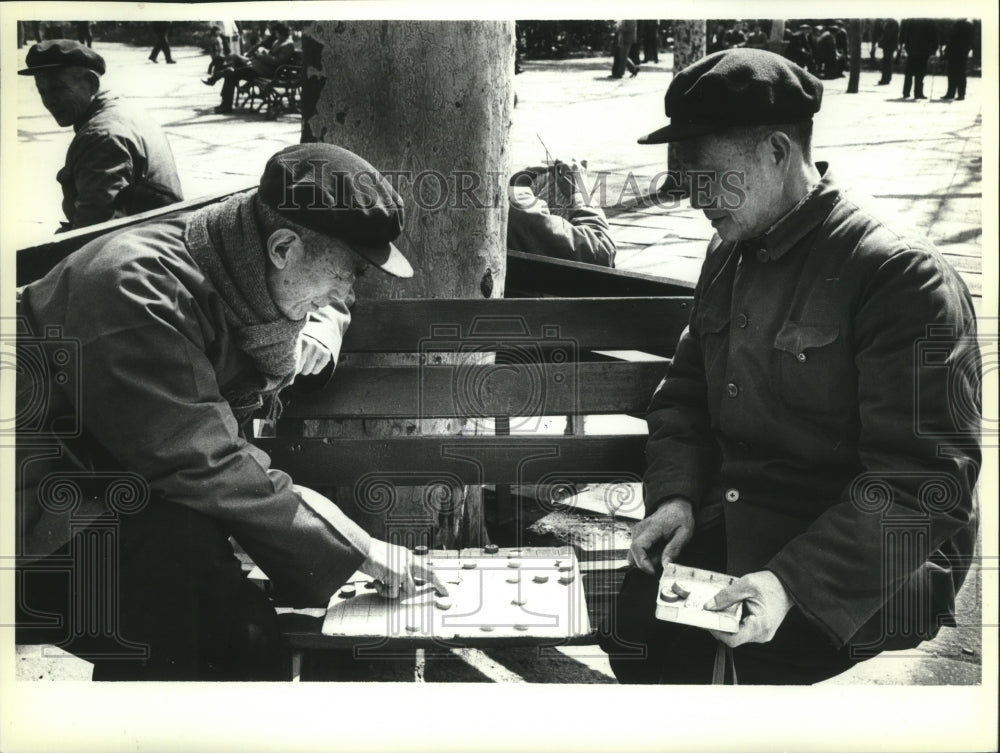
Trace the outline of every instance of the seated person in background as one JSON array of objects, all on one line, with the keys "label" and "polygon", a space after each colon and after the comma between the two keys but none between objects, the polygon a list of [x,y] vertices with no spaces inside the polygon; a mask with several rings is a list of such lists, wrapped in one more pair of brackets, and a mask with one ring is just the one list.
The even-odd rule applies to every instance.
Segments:
[{"label": "seated person in background", "polygon": [[230,55],[225,66],[210,77],[202,82],[213,86],[221,77],[224,81],[220,104],[214,111],[222,114],[231,113],[235,90],[239,81],[252,79],[258,76],[273,76],[280,66],[292,63],[295,56],[295,50],[290,28],[285,23],[277,22],[272,25],[273,41],[269,49],[258,48],[248,57],[240,55]]},{"label": "seated person in background", "polygon": [[601,206],[585,203],[584,194],[587,161],[566,163],[557,160],[553,165],[528,168],[514,175],[508,188],[509,206],[507,237],[507,249],[605,266],[613,268],[617,249]]},{"label": "seated person in background", "polygon": [[[65,163],[55,176],[62,187],[62,208],[67,219],[57,232],[73,230],[103,222],[114,217],[169,205],[184,200],[170,144],[162,129],[140,109],[132,107],[101,89],[101,77],[106,71],[105,60],[90,48],[72,40],[48,40],[31,46],[26,57],[26,67],[18,74],[33,76],[43,104],[61,128],[73,126],[75,134],[68,148]],[[137,195],[118,201],[119,193],[128,190]]]}]

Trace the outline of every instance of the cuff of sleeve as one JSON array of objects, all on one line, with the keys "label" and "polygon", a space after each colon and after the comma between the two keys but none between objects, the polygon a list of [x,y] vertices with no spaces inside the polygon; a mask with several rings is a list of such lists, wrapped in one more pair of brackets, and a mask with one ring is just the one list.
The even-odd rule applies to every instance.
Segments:
[{"label": "cuff of sleeve", "polygon": [[811,581],[800,564],[791,561],[780,552],[762,568],[772,572],[782,584],[789,598],[808,620],[816,626],[831,642],[836,649],[843,648],[860,627],[848,613],[834,604],[828,603],[819,608],[810,602],[808,595],[820,595],[824,592],[820,584]]}]

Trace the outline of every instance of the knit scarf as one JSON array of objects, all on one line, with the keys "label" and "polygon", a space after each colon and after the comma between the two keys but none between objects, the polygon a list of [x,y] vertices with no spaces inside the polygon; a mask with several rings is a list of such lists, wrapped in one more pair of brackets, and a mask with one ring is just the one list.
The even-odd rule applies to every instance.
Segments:
[{"label": "knit scarf", "polygon": [[184,240],[189,252],[221,297],[227,322],[233,331],[235,345],[252,360],[257,373],[228,389],[224,395],[240,423],[263,407],[270,419],[280,415],[281,405],[276,393],[291,383],[295,375],[297,339],[307,319],[294,321],[285,317],[275,306],[266,284],[267,259],[255,208],[256,191],[232,196],[227,201],[206,207],[193,214],[185,230]]}]

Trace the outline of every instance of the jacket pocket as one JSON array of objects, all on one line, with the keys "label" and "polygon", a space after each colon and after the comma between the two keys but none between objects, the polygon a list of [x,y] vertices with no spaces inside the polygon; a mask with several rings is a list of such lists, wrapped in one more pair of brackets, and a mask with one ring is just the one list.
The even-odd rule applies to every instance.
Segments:
[{"label": "jacket pocket", "polygon": [[841,336],[840,326],[836,324],[805,324],[789,321],[782,326],[774,339],[774,383],[780,399],[790,408],[796,411],[817,414],[829,414],[851,411],[856,403],[857,387],[853,361]]}]

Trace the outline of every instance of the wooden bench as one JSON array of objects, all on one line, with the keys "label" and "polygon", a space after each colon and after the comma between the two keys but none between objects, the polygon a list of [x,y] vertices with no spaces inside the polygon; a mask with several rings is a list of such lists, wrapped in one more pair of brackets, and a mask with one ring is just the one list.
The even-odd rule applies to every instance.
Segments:
[{"label": "wooden bench", "polygon": [[234,96],[234,107],[264,113],[268,119],[277,119],[280,115],[288,112],[299,113],[304,72],[301,62],[301,53],[297,53],[292,63],[279,66],[273,74],[268,76],[258,75],[239,83]]}]

